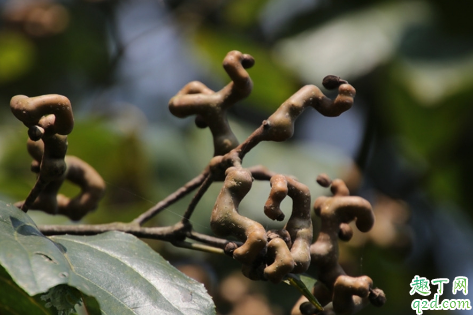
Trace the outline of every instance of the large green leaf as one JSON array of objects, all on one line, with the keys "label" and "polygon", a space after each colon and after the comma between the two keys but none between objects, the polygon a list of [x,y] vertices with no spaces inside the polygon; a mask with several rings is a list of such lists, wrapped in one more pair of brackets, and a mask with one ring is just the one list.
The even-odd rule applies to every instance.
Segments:
[{"label": "large green leaf", "polygon": [[148,246],[132,235],[119,232],[110,232],[94,236],[57,236],[48,238],[41,234],[32,220],[25,214],[13,206],[0,202],[0,263],[16,283],[30,295],[36,295],[60,284],[66,284],[76,288],[85,294],[96,298],[99,303],[103,314],[215,314],[213,302],[202,285],[182,274]]},{"label": "large green leaf", "polygon": [[53,314],[51,308],[46,308],[43,301],[42,302],[38,296],[34,297],[30,296],[15,283],[12,280],[4,268],[0,267],[0,314],[6,314],[19,315],[23,314],[34,315],[46,315]]},{"label": "large green leaf", "polygon": [[63,276],[69,273],[71,268],[64,255],[56,244],[41,234],[33,221],[16,207],[0,202],[0,263],[12,277],[14,281],[30,295],[34,295],[48,291],[48,289],[57,285],[67,283],[68,280]]}]

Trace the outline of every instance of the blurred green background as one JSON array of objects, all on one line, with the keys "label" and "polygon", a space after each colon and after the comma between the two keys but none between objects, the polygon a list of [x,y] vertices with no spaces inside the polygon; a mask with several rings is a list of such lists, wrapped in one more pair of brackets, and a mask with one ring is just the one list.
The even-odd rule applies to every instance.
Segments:
[{"label": "blurred green background", "polygon": [[[295,137],[288,143],[262,143],[245,158],[245,166],[263,164],[275,171],[294,175],[311,188],[313,199],[328,192],[316,186],[315,178],[321,171],[346,180],[353,194],[361,195],[372,203],[378,220],[374,230],[367,235],[356,234],[353,241],[342,245],[341,262],[349,275],[368,275],[387,293],[388,303],[381,309],[367,307],[361,314],[414,314],[410,307],[412,299],[422,297],[409,295],[411,281],[415,275],[430,278],[450,278],[443,298],[472,298],[463,294],[451,295],[451,284],[456,276],[473,276],[472,220],[473,214],[471,183],[473,176],[473,36],[472,3],[466,0],[451,2],[437,0],[425,1],[269,0],[263,1],[165,0],[63,0],[2,0],[0,4],[0,116],[0,197],[7,202],[25,199],[36,178],[29,170],[31,160],[26,151],[26,129],[9,112],[9,99],[16,94],[32,96],[55,93],[67,96],[73,105],[76,125],[69,139],[69,154],[78,156],[94,166],[107,182],[107,194],[98,210],[86,217],[82,222],[95,223],[131,220],[199,173],[205,167],[213,152],[209,130],[196,129],[191,119],[179,120],[167,112],[167,102],[186,83],[198,79],[214,90],[222,88],[229,80],[220,63],[229,50],[238,50],[253,55],[257,63],[249,71],[254,83],[253,94],[230,111],[232,125],[241,142],[283,102],[306,83],[320,85],[324,75],[335,74],[347,80],[358,90],[355,107],[338,118],[324,118],[310,109],[297,120]],[[221,314],[287,314],[299,295],[285,284],[249,283],[233,273],[240,267],[232,259],[175,249],[160,242],[148,242],[165,257],[184,270],[200,269]],[[262,209],[269,189],[268,183],[255,183],[254,188],[242,203],[241,212],[271,227],[279,227],[265,218]],[[217,182],[206,195],[192,221],[197,230],[211,234],[208,224],[210,211],[220,188]],[[186,198],[159,215],[151,224],[166,225],[178,221],[190,199]],[[37,223],[69,223],[67,219],[31,212]],[[426,311],[425,314],[456,314],[470,311]],[[72,195],[79,191],[75,186],[65,184],[64,193]],[[284,208],[287,214],[292,206],[287,201]]]}]

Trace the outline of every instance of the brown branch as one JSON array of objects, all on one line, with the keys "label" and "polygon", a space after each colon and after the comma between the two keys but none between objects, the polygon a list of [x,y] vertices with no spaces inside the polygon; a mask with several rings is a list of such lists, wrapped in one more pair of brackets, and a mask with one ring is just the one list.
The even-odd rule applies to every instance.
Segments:
[{"label": "brown branch", "polygon": [[183,226],[151,227],[142,227],[137,224],[129,223],[115,222],[115,223],[92,225],[42,225],[37,228],[46,236],[67,234],[74,235],[94,235],[110,231],[118,231],[131,234],[141,238],[146,238],[167,241],[181,241],[185,239],[185,231]]},{"label": "brown branch", "polygon": [[226,245],[230,243],[235,243],[238,245],[236,246],[241,246],[242,242],[237,242],[231,241],[224,239],[211,236],[204,234],[199,233],[195,231],[189,231],[186,236],[191,239],[209,245],[220,248],[225,249]]},{"label": "brown branch", "polygon": [[[135,223],[129,223],[115,222],[115,223],[92,225],[45,225],[39,226],[39,230],[46,236],[69,234],[70,235],[95,235],[111,231],[118,231],[131,234],[137,237],[166,241],[177,247],[187,248],[211,253],[224,254],[225,246],[230,243],[235,243],[228,240],[203,234],[190,230],[190,225],[179,223],[173,226],[159,227],[142,227]],[[190,243],[184,240],[188,238],[205,244]],[[238,241],[235,246],[241,245]]]},{"label": "brown branch", "polygon": [[262,141],[263,141],[264,129],[265,129],[267,125],[266,121],[263,121],[262,125],[257,129],[242,143],[234,149],[231,151],[233,151],[237,152],[240,159],[243,160],[244,156],[252,149]]},{"label": "brown branch", "polygon": [[193,243],[182,241],[173,241],[175,242],[171,242],[173,246],[184,248],[212,253],[219,254],[225,254],[223,249],[210,246],[201,244]]},{"label": "brown branch", "polygon": [[212,175],[208,174],[205,178],[202,184],[196,194],[191,201],[186,211],[183,216],[182,222],[184,223],[188,223],[190,218],[198,203],[201,199],[212,183],[213,181]]},{"label": "brown branch", "polygon": [[207,169],[196,177],[188,182],[173,193],[168,196],[164,199],[132,221],[133,224],[143,225],[146,222],[158,214],[166,208],[178,201],[194,190],[203,183],[205,179],[208,175],[208,171]]},{"label": "brown branch", "polygon": [[32,189],[23,203],[24,204],[17,204],[22,211],[26,213],[31,207],[33,205],[35,201],[47,185],[49,183],[45,181],[40,177],[38,177],[36,182]]}]

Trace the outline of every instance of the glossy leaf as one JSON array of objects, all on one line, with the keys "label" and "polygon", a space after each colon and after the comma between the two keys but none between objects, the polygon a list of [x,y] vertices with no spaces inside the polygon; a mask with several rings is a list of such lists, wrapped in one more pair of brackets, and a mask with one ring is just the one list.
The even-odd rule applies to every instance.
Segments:
[{"label": "glossy leaf", "polygon": [[322,311],[325,309],[323,307],[308,288],[312,288],[317,281],[309,276],[304,275],[292,274],[288,274],[283,282],[294,287],[303,295],[309,300],[311,304],[315,306],[317,310]]},{"label": "glossy leaf", "polygon": [[214,304],[202,285],[182,274],[144,243],[132,235],[119,232],[109,232],[94,236],[57,236],[48,238],[41,234],[32,220],[25,214],[13,206],[2,203],[0,205],[0,262],[16,283],[30,295],[36,295],[60,284],[66,284],[76,288],[85,294],[96,298],[103,314],[214,314]]},{"label": "glossy leaf", "polygon": [[44,302],[40,300],[39,296],[31,297],[17,285],[11,278],[5,270],[6,269],[0,267],[0,314],[17,314],[40,315],[46,315],[53,314],[52,309],[44,307]]},{"label": "glossy leaf", "polygon": [[68,282],[62,275],[70,273],[71,267],[63,253],[58,246],[60,246],[44,236],[39,232],[35,224],[28,216],[12,205],[1,203],[0,204],[0,263],[6,270],[17,284],[31,296],[48,291],[51,287]]}]

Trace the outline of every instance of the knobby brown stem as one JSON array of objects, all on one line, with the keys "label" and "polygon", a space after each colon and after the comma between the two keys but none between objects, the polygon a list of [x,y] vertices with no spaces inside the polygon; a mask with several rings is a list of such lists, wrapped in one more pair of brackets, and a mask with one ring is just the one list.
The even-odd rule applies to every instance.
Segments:
[{"label": "knobby brown stem", "polygon": [[253,57],[247,54],[243,54],[238,51],[230,51],[223,60],[223,67],[232,81],[219,91],[215,92],[210,89],[202,83],[197,81],[190,82],[179,91],[169,102],[169,109],[174,116],[182,118],[193,115],[197,116],[195,122],[198,127],[204,128],[208,127],[212,134],[214,142],[214,156],[224,154],[238,145],[238,141],[230,127],[227,118],[227,110],[236,103],[249,95],[252,89],[253,85],[252,81],[246,69],[251,68],[254,63]]},{"label": "knobby brown stem", "polygon": [[241,159],[253,148],[262,141],[273,141],[280,142],[291,138],[294,132],[294,123],[307,107],[312,107],[324,116],[331,117],[338,116],[352,107],[356,91],[348,82],[338,77],[330,75],[324,78],[323,85],[328,89],[334,89],[338,88],[338,96],[333,101],[325,96],[318,87],[311,85],[307,85],[303,87],[283,103],[267,120],[263,121],[262,125],[257,129],[242,143],[232,150],[236,151]]},{"label": "knobby brown stem", "polygon": [[[51,214],[63,214],[74,220],[79,220],[86,214],[95,209],[104,192],[105,184],[102,178],[90,165],[78,158],[66,155],[68,146],[67,135],[73,130],[74,122],[70,101],[64,96],[52,94],[35,97],[28,97],[24,95],[18,95],[11,98],[10,107],[12,112],[28,129],[28,141],[27,145],[28,151],[33,158],[32,171],[38,173],[37,181],[25,201],[20,201],[15,205],[25,212],[30,208],[39,209]],[[81,188],[80,194],[74,198],[69,198],[58,193],[61,186],[66,179]]]},{"label": "knobby brown stem", "polygon": [[[371,302],[372,305],[381,306],[386,301],[384,293],[381,289],[374,288],[372,279],[367,276],[352,277],[346,274],[339,262],[339,256],[338,239],[349,241],[353,234],[352,228],[348,225],[351,221],[355,221],[357,229],[362,232],[367,232],[374,226],[375,218],[370,203],[366,200],[357,196],[351,196],[349,191],[344,181],[337,179],[332,181],[326,174],[320,174],[316,181],[323,187],[330,187],[333,197],[322,196],[316,199],[313,206],[315,214],[319,217],[321,222],[319,234],[316,240],[310,247],[312,262],[317,268],[319,281],[315,284],[312,290],[314,295],[323,306],[331,302],[336,314],[354,314]],[[293,308],[292,315],[301,315],[304,308],[303,303],[306,299],[303,296]],[[377,290],[375,294],[370,294],[373,290]]]}]

